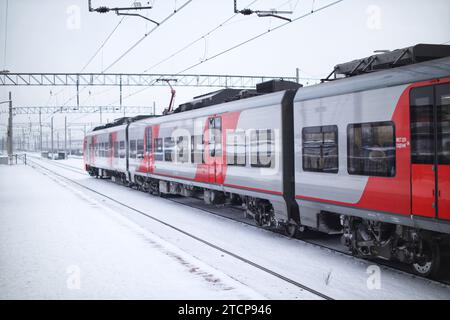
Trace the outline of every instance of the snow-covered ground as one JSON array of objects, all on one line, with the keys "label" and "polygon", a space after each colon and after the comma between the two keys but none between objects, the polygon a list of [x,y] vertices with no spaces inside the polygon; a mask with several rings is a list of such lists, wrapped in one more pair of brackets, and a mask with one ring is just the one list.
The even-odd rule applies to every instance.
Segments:
[{"label": "snow-covered ground", "polygon": [[[170,298],[235,298],[312,299],[316,296],[240,261],[179,232],[63,180],[46,176],[30,168],[21,166],[13,167],[0,166],[0,200],[2,204],[0,219],[0,297],[22,296],[27,297]],[[65,164],[77,169],[83,167],[81,158],[53,162],[31,159],[59,173],[214,244],[323,293],[337,299],[450,299],[450,290],[447,286],[384,267],[378,267],[372,263],[246,225],[117,185],[108,181],[93,179],[77,170],[69,171],[54,164]],[[71,274],[66,269],[75,264],[81,272],[81,290],[67,290],[66,281]],[[204,274],[210,274],[216,281],[205,279]],[[188,261],[193,268],[188,267],[181,261]],[[194,268],[197,272],[188,272]]]},{"label": "snow-covered ground", "polygon": [[260,294],[226,275],[222,272],[207,265],[133,223],[80,192],[56,182],[27,166],[0,166],[0,298],[34,298],[43,299],[102,298],[199,299],[242,299],[263,298]]}]

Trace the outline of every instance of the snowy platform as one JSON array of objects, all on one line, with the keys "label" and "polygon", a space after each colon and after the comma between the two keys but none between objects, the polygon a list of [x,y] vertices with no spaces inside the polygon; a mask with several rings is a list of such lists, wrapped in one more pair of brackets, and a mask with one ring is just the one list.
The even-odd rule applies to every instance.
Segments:
[{"label": "snowy platform", "polygon": [[123,298],[152,299],[241,299],[262,298],[259,294],[217,270],[203,263],[156,236],[146,231],[94,200],[61,184],[27,166],[0,166],[0,299],[79,299],[89,298],[110,299]]}]

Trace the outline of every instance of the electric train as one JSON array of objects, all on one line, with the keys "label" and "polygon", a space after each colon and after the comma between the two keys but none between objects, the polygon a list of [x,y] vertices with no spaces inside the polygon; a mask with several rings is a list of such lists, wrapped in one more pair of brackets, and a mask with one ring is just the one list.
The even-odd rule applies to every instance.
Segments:
[{"label": "electric train", "polygon": [[202,197],[207,204],[233,203],[243,206],[247,215],[252,217],[263,227],[283,227],[291,237],[308,229],[331,234],[342,234],[342,242],[357,256],[401,261],[411,265],[414,272],[426,276],[435,276],[439,270],[441,258],[450,239],[450,46],[420,44],[415,46],[357,60],[336,66],[330,76],[319,84],[303,87],[295,83],[280,80],[262,83],[254,90],[223,89],[197,98],[161,116],[144,116],[120,119],[113,123],[98,127],[87,134],[84,141],[85,169],[93,176],[113,179],[156,195],[176,195]]}]

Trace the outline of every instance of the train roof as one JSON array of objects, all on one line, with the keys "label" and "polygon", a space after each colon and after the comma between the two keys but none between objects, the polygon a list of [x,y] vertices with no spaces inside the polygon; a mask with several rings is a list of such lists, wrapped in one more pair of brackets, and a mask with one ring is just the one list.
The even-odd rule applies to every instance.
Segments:
[{"label": "train roof", "polygon": [[333,72],[324,80],[329,80],[331,75],[339,75],[347,77],[389,69],[396,68],[402,66],[448,57],[450,56],[450,45],[428,44],[418,44],[416,45],[391,51],[383,52],[383,51],[371,56],[336,65],[333,70]]},{"label": "train roof", "polygon": [[108,123],[104,125],[97,126],[92,129],[92,132],[115,127],[126,125],[129,123],[140,120],[150,118],[157,117],[160,115],[137,115],[139,116],[131,117],[124,117],[116,119],[112,122]]},{"label": "train roof", "polygon": [[126,120],[118,122],[114,122],[110,124],[97,127],[88,133],[88,135],[95,135],[107,133],[120,130],[124,130],[127,126],[134,127],[150,125],[157,123],[162,123],[172,121],[184,120],[189,117],[194,118],[208,116],[212,114],[220,114],[226,112],[240,111],[248,109],[280,104],[287,90],[261,95],[258,95],[250,98],[235,100],[221,103],[202,108],[189,110],[184,112],[174,113],[162,116],[155,116],[128,118]]},{"label": "train roof", "polygon": [[[227,112],[240,111],[260,107],[275,105],[280,104],[286,92],[286,90],[268,94],[260,95],[244,99],[230,101],[202,108],[189,110],[184,112],[169,114],[156,119],[158,123],[162,123],[172,121],[184,120],[189,117],[196,118]],[[155,123],[154,119],[146,119],[137,121],[130,123],[130,127],[133,126],[146,125]]]},{"label": "train roof", "polygon": [[381,88],[440,78],[450,77],[450,57],[437,59],[428,61],[375,72],[363,74],[355,76],[338,79],[331,81],[301,88],[297,92],[294,101],[301,101],[325,97]]}]

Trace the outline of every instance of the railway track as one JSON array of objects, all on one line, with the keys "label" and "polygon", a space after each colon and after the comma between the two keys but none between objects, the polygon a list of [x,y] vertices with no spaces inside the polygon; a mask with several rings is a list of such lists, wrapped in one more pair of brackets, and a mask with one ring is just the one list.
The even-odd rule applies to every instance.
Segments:
[{"label": "railway track", "polygon": [[[56,177],[67,181],[81,188],[89,191],[110,201],[136,213],[150,219],[174,230],[205,245],[225,254],[275,277],[312,294],[324,300],[334,300],[333,298],[327,295],[307,286],[270,269],[252,261],[242,256],[214,244],[191,233],[160,219],[157,218],[147,213],[132,207],[107,195],[84,185],[76,181],[58,173],[32,160],[30,160],[28,165],[36,169],[36,167],[42,169]],[[64,167],[60,164],[58,164],[59,167]]]},{"label": "railway track", "polygon": [[[226,219],[260,229],[251,219],[244,218],[243,211],[239,218],[236,214],[241,210],[235,207],[227,208],[237,211],[233,214],[221,212],[224,207],[216,207],[208,208],[201,199],[192,198],[196,200],[186,202],[186,198],[173,196],[175,197],[165,197],[164,199],[181,205],[203,211],[209,214],[218,215]],[[395,262],[387,261],[379,259],[364,259],[373,262],[385,268],[408,274],[409,276],[444,285],[450,285],[450,276],[446,274],[444,279],[433,280],[416,275],[410,272],[408,266],[404,264]],[[317,247],[322,249],[331,250],[336,252],[353,258],[358,259],[345,249],[339,248],[341,246],[328,242],[328,245],[323,244],[323,235],[322,233],[320,239],[314,239],[314,236],[317,236],[317,232],[310,231],[309,234],[311,237],[301,235],[296,237],[296,239]],[[47,161],[45,162],[58,167],[81,175],[88,176],[85,171],[63,163],[56,163],[53,161]],[[117,201],[77,182],[71,179],[55,173],[56,174],[80,186],[114,201],[117,202]],[[280,229],[264,229],[263,230],[274,232],[280,236],[288,238]],[[130,206],[123,204],[126,207],[133,210]],[[43,161],[38,157],[32,157],[34,158]],[[340,242],[338,240],[334,242]]]}]

